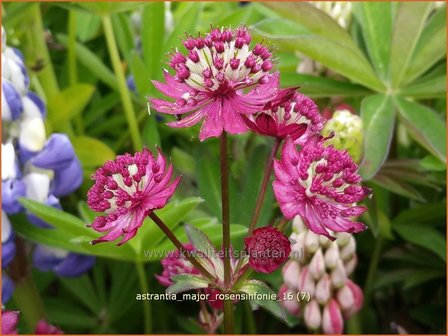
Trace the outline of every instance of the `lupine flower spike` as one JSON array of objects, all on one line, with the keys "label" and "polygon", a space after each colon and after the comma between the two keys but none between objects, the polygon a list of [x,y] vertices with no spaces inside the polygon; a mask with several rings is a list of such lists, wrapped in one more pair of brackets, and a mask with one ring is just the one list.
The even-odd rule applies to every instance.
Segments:
[{"label": "lupine flower spike", "polygon": [[357,173],[357,166],[347,153],[335,149],[331,146],[325,147],[325,138],[314,137],[307,141],[299,153],[292,140],[288,139],[283,148],[281,160],[274,161],[275,179],[273,185],[275,196],[286,219],[293,219],[297,214],[303,217],[310,230],[334,240],[328,231],[356,233],[367,229],[364,224],[350,220],[351,216],[358,216],[366,211],[367,207],[352,205],[369,195],[370,191],[366,188],[360,186],[361,178]]},{"label": "lupine flower spike", "polygon": [[[266,46],[258,44],[252,49],[250,48],[251,36],[245,27],[240,27],[234,31],[226,28],[218,29],[213,29],[204,37],[187,37],[183,42],[189,54],[185,55],[178,51],[174,52],[169,64],[175,71],[174,77],[165,70],[165,77],[166,83],[152,82],[160,92],[174,100],[168,101],[157,99],[150,99],[153,107],[160,112],[175,115],[190,114],[181,120],[169,123],[170,127],[190,127],[205,119],[199,137],[201,141],[211,137],[219,137],[223,131],[233,134],[239,134],[248,130],[242,116],[261,111],[266,103],[274,98],[277,90],[276,83],[278,74],[269,74],[273,66],[270,52]],[[243,91],[252,89],[248,92]]]},{"label": "lupine flower spike", "polygon": [[122,236],[122,240],[117,245],[121,245],[134,237],[145,219],[153,210],[163,208],[174,192],[180,180],[180,176],[170,183],[173,170],[171,163],[167,169],[165,159],[159,149],[157,160],[148,149],[144,148],[141,152],[137,152],[133,156],[129,154],[120,155],[113,161],[106,162],[92,177],[95,181],[94,186],[89,190],[87,203],[92,210],[100,212],[106,212],[104,216],[96,217],[91,227],[99,232],[107,232],[107,234],[93,241],[92,244],[103,242],[113,241]]}]

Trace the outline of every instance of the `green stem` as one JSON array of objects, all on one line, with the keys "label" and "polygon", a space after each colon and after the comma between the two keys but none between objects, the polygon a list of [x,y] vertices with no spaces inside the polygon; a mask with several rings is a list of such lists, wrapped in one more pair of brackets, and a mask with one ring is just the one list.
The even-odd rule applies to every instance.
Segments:
[{"label": "green stem", "polygon": [[[143,294],[149,293],[148,282],[148,280],[146,276],[144,265],[142,262],[136,262],[135,264],[140,284],[140,288]],[[143,301],[144,309],[144,328],[145,334],[151,334],[152,330],[152,323],[151,304],[150,300],[145,300]]]},{"label": "green stem", "polygon": [[250,303],[247,301],[245,301],[244,304],[246,314],[247,322],[247,333],[250,334],[256,334],[257,332],[252,309],[251,308]]},{"label": "green stem", "polygon": [[[221,179],[222,213],[223,236],[222,241],[223,241],[224,263],[224,285],[227,291],[229,290],[231,285],[230,251],[230,216],[229,183],[228,158],[228,154],[227,133],[224,131],[220,137],[220,157]],[[224,303],[224,326],[225,334],[233,334],[233,302],[227,299]]]},{"label": "green stem", "polygon": [[46,94],[47,99],[52,96],[57,94],[59,92],[59,88],[54,70],[52,64],[50,56],[45,39],[45,34],[41,14],[40,6],[36,5],[31,7],[33,24],[31,25],[30,34],[32,39],[33,51],[35,61],[39,61],[43,62],[43,68],[38,73],[38,77],[43,88]]},{"label": "green stem", "polygon": [[[74,9],[69,11],[68,26],[68,56],[67,54],[68,62],[68,77],[70,86],[77,84],[78,80],[77,72],[76,45],[76,40],[77,18],[77,13]],[[78,134],[84,134],[84,129],[82,113],[78,113],[75,119],[75,123],[76,129]]]},{"label": "green stem", "polygon": [[202,275],[203,275],[209,279],[211,283],[215,283],[216,279],[205,269],[203,265],[192,256],[191,253],[187,253],[183,245],[177,238],[174,234],[158,216],[154,212],[150,212],[149,216],[158,226],[165,234],[175,246],[190,262],[196,268],[200,271]]},{"label": "green stem", "polygon": [[365,295],[364,307],[367,309],[370,303],[371,293],[375,278],[376,273],[378,266],[382,248],[383,238],[379,234],[375,242],[374,248],[369,266],[366,280],[364,288],[364,297]]},{"label": "green stem", "polygon": [[115,75],[117,79],[118,88],[121,98],[125,114],[129,127],[134,149],[139,151],[142,147],[142,142],[138,127],[137,121],[130,94],[126,84],[124,73],[122,68],[119,54],[113,30],[111,19],[109,15],[104,15],[102,18],[103,28],[107,43],[108,49]]},{"label": "green stem", "polygon": [[266,193],[268,182],[269,182],[273,166],[273,162],[276,156],[278,150],[281,143],[281,139],[276,137],[275,142],[267,161],[265,167],[264,176],[258,197],[256,203],[252,218],[249,226],[248,235],[250,235],[255,228],[257,223]]}]

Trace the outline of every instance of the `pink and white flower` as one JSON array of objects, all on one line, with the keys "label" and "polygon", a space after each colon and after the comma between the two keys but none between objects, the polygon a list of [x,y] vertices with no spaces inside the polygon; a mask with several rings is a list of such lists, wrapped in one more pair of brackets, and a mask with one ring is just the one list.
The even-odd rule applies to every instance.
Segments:
[{"label": "pink and white flower", "polygon": [[180,180],[180,176],[170,183],[173,170],[171,163],[167,169],[165,159],[159,149],[157,160],[148,149],[144,148],[141,152],[137,152],[133,156],[129,154],[120,155],[113,161],[108,161],[96,171],[92,178],[96,182],[89,191],[87,203],[92,210],[99,212],[105,212],[105,215],[96,217],[91,227],[99,232],[108,232],[104,236],[91,242],[93,244],[115,240],[121,236],[123,237],[118,245],[121,245],[134,237],[145,219],[153,210],[163,208],[174,192]]},{"label": "pink and white flower", "polygon": [[275,179],[273,183],[274,192],[282,212],[287,219],[292,219],[297,215],[301,216],[310,230],[334,240],[329,231],[356,233],[366,229],[366,225],[351,220],[350,217],[358,216],[367,211],[366,207],[352,205],[369,195],[369,190],[360,185],[361,178],[357,173],[358,167],[347,153],[336,149],[331,146],[325,146],[325,138],[313,137],[307,141],[299,153],[290,137],[283,147],[281,160],[274,161]]},{"label": "pink and white flower", "polygon": [[154,85],[161,92],[175,101],[169,101],[153,98],[149,100],[155,109],[160,112],[175,115],[190,114],[181,120],[168,123],[169,126],[179,128],[192,126],[204,119],[199,137],[201,141],[211,137],[219,137],[223,131],[233,134],[238,134],[248,131],[242,116],[261,111],[267,102],[273,98],[277,92],[275,75],[269,74],[273,66],[270,52],[266,46],[259,44],[250,49],[251,37],[245,27],[240,27],[234,31],[226,28],[219,29],[215,28],[203,37],[187,37],[183,42],[189,54],[185,55],[178,51],[173,52],[169,65],[175,70],[175,76],[170,75],[165,69],[165,83],[153,81]]}]

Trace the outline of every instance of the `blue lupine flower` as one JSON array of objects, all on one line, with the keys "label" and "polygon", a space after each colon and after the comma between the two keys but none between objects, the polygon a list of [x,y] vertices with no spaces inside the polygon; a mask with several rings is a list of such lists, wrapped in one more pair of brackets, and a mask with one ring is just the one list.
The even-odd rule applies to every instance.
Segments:
[{"label": "blue lupine flower", "polygon": [[7,275],[3,273],[2,276],[2,305],[9,301],[12,296],[15,287],[13,282]]},{"label": "blue lupine flower", "polygon": [[[19,197],[26,197],[50,206],[61,209],[58,197],[67,195],[75,190],[81,185],[83,177],[81,166],[68,137],[63,134],[53,134],[47,140],[44,122],[46,115],[46,107],[43,101],[34,93],[28,91],[29,83],[29,77],[25,67],[22,54],[17,50],[6,46],[5,32],[2,27],[2,120],[7,121],[2,137],[2,169],[2,267],[6,268],[13,258],[15,253],[14,234],[6,214],[16,213],[24,210],[18,201]],[[77,276],[89,270],[93,265],[95,261],[94,257],[61,251],[53,261],[52,270],[63,276]],[[2,287],[3,299],[11,297],[14,287],[12,281],[4,274]],[[49,224],[26,211],[27,218],[34,225],[45,228],[53,228]],[[48,254],[41,254],[45,247],[37,246],[35,257],[36,265],[40,268]]]},{"label": "blue lupine flower", "polygon": [[64,277],[73,277],[80,276],[91,268],[95,262],[95,257],[78,254],[55,248],[45,247],[47,246],[38,245],[35,250],[33,257],[33,265],[38,269],[42,271],[53,271],[57,274]]}]

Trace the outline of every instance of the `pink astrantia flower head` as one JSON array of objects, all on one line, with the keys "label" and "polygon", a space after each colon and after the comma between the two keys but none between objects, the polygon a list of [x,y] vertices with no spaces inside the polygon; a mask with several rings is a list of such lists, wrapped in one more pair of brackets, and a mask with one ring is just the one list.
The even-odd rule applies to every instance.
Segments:
[{"label": "pink astrantia flower head", "polygon": [[17,333],[17,325],[19,321],[19,314],[21,314],[17,311],[2,310],[1,315],[2,313],[1,334],[4,335],[16,335]]},{"label": "pink astrantia flower head", "polygon": [[143,221],[153,210],[163,208],[174,192],[180,180],[180,176],[170,183],[173,170],[171,163],[167,169],[165,159],[160,150],[156,159],[148,149],[144,148],[141,152],[137,152],[133,156],[129,154],[120,155],[113,161],[108,161],[96,171],[92,178],[96,182],[89,191],[87,202],[92,211],[105,212],[105,215],[97,217],[90,227],[99,232],[108,232],[104,236],[91,242],[93,243],[113,241],[121,236],[123,237],[118,245],[121,245],[135,236]]},{"label": "pink astrantia flower head", "polygon": [[276,75],[269,74],[273,66],[270,52],[266,46],[258,44],[251,48],[251,36],[245,27],[241,27],[235,30],[214,28],[203,37],[188,37],[183,41],[187,51],[185,55],[178,51],[173,52],[169,65],[176,71],[174,77],[165,71],[165,83],[154,81],[155,87],[163,94],[174,100],[168,101],[157,99],[150,99],[153,107],[159,112],[176,115],[189,114],[181,120],[167,124],[172,127],[190,127],[205,119],[199,137],[201,141],[210,137],[217,137],[224,131],[233,134],[239,134],[248,130],[241,115],[256,113],[276,94]]},{"label": "pink astrantia flower head", "polygon": [[60,329],[48,323],[44,320],[40,320],[37,324],[36,326],[35,333],[36,335],[40,335],[59,334],[64,334],[64,332]]},{"label": "pink astrantia flower head", "polygon": [[[163,267],[163,271],[161,275],[155,275],[161,285],[166,286],[170,286],[173,284],[172,277],[182,274],[200,274],[199,270],[196,269],[178,249],[169,253],[168,256],[161,260],[161,263]],[[193,245],[189,243],[183,245],[187,253],[194,251]]]},{"label": "pink astrantia flower head", "polygon": [[273,183],[274,193],[282,212],[287,219],[293,219],[297,214],[302,217],[310,230],[317,234],[324,235],[334,240],[329,231],[356,233],[367,229],[364,224],[350,220],[351,216],[358,216],[367,211],[366,207],[352,205],[369,195],[369,189],[360,186],[361,178],[357,173],[358,167],[347,153],[335,149],[331,146],[325,146],[325,138],[314,137],[308,140],[299,153],[292,140],[288,139],[283,147],[281,159],[274,162],[275,178]]},{"label": "pink astrantia flower head", "polygon": [[317,106],[314,101],[300,93],[296,93],[296,88],[280,90],[275,98],[264,106],[263,110],[255,114],[245,116],[245,120],[248,127],[258,134],[284,139],[289,136],[295,141],[301,142],[313,135],[317,134],[322,130],[325,121],[319,111]]},{"label": "pink astrantia flower head", "polygon": [[291,251],[290,243],[287,237],[284,235],[277,229],[271,226],[267,226],[254,230],[251,236],[244,238],[245,246],[249,256],[249,264],[255,271],[263,273],[271,273],[283,264],[288,258]]}]

